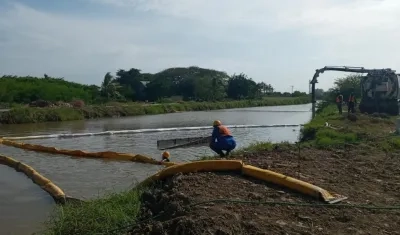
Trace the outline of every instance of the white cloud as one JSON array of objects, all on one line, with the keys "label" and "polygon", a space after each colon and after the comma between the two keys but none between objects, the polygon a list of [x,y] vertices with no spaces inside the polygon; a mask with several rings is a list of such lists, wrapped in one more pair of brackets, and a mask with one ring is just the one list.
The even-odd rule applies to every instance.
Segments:
[{"label": "white cloud", "polygon": [[[264,0],[234,0],[81,0],[104,4],[108,7],[114,5],[121,14],[130,13],[124,20],[121,16],[117,18],[93,18],[51,13],[33,9],[20,4],[0,11],[0,73],[28,74],[39,75],[46,73],[51,75],[64,76],[68,79],[99,84],[104,73],[118,69],[135,67],[152,72],[172,66],[182,66],[195,65],[220,69],[233,73],[244,72],[258,81],[265,80],[273,84],[276,88],[289,91],[292,84],[299,89],[308,90],[307,82],[312,76],[315,69],[328,65],[345,65],[371,67],[389,67],[400,70],[400,45],[397,40],[400,36],[400,23],[397,16],[400,9],[400,0],[284,0],[278,1]],[[329,88],[336,73],[326,73],[321,76],[319,87]],[[130,17],[138,12],[146,14],[147,18]]]},{"label": "white cloud", "polygon": [[[91,0],[99,2],[118,5],[126,7],[130,6],[141,10],[154,11],[164,15],[193,20],[210,25],[223,25],[227,27],[247,27],[255,30],[269,32],[278,32],[294,30],[300,31],[311,41],[321,41],[325,47],[320,52],[310,51],[310,57],[324,58],[309,66],[340,65],[359,65],[367,67],[391,67],[400,69],[400,45],[397,41],[400,37],[400,23],[398,15],[400,11],[400,1],[396,0],[283,0],[279,1],[269,0],[252,0],[251,2],[242,0],[221,0],[217,1],[209,0],[148,0],[144,1],[130,0]],[[331,85],[332,78],[327,82],[321,82],[324,87]]]},{"label": "white cloud", "polygon": [[230,24],[237,26],[238,24],[256,27],[283,29],[289,29],[298,28],[302,30],[307,29],[317,32],[327,34],[341,33],[345,31],[378,29],[376,28],[391,29],[396,28],[400,25],[397,19],[397,14],[400,9],[400,2],[396,0],[283,0],[279,1],[271,0],[253,0],[250,2],[243,0],[220,0],[218,1],[210,0],[100,0],[89,0],[89,1],[123,7],[132,7],[144,11],[154,11],[158,13],[170,16],[195,20],[203,22]]}]

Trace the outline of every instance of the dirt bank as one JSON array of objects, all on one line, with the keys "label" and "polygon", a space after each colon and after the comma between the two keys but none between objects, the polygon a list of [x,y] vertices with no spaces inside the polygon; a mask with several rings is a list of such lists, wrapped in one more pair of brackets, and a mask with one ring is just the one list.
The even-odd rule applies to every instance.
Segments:
[{"label": "dirt bank", "polygon": [[[320,203],[311,198],[235,174],[209,173],[197,173],[186,175],[178,175],[166,180],[147,193],[143,194],[142,219],[158,215],[162,215],[154,220],[147,221],[134,229],[131,234],[249,234],[400,234],[400,210],[377,210],[354,208],[301,207],[290,205],[259,205],[216,202],[189,207],[190,204],[217,199],[229,199],[259,201],[271,201],[305,203]],[[313,183],[330,191],[350,197],[343,204],[397,205],[400,197],[400,159],[398,153],[387,154],[377,151],[370,151],[366,148],[357,150],[350,147],[346,150],[338,150],[334,151],[305,148],[300,151],[300,156],[295,148],[259,152],[255,154],[248,153],[237,157],[249,164],[283,173]]]}]

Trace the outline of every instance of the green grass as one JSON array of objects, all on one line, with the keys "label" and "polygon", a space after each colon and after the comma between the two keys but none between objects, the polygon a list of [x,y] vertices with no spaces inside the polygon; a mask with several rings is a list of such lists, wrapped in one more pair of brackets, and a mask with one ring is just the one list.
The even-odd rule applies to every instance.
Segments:
[{"label": "green grass", "polygon": [[266,106],[292,105],[309,103],[309,97],[290,98],[284,97],[271,97],[266,99],[254,100],[228,101],[220,102],[186,102],[165,104],[147,105],[136,103],[123,104],[115,103],[104,105],[87,106],[80,108],[70,108],[66,107],[58,108],[43,108],[17,107],[13,108],[8,112],[4,112],[0,113],[0,124],[14,124],[29,123],[50,122],[67,121],[89,119],[112,117],[148,115],[170,113],[188,111],[199,111],[223,109]]},{"label": "green grass", "polygon": [[94,199],[81,204],[69,204],[62,206],[58,206],[49,221],[46,222],[47,229],[40,234],[49,235],[65,235],[69,234],[80,235],[103,234],[111,234],[111,231],[133,224],[139,213],[140,205],[141,190],[136,189],[120,193],[111,194],[103,198]]},{"label": "green grass", "polygon": [[[392,132],[395,128],[395,119],[398,117],[389,116],[382,114],[375,114],[369,115],[356,113],[357,121],[350,121],[347,116],[347,113],[340,115],[334,105],[324,105],[318,112],[315,118],[303,127],[301,131],[301,140],[302,144],[311,146],[322,149],[341,148],[347,145],[362,145],[368,148],[379,149],[388,151],[400,149],[400,138],[393,134]],[[325,126],[325,123],[329,123],[330,127]]]}]

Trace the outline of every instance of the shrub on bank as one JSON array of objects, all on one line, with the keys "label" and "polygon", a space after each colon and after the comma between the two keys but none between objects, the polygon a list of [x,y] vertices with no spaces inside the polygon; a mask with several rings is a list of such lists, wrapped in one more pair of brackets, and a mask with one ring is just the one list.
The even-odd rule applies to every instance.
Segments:
[{"label": "shrub on bank", "polygon": [[100,118],[111,117],[132,116],[169,113],[185,111],[198,111],[224,109],[249,107],[266,106],[291,105],[304,104],[309,102],[308,97],[300,97],[298,98],[284,98],[280,99],[276,98],[257,100],[228,101],[224,102],[191,102],[160,104],[125,104],[84,106],[83,104],[79,107],[52,107],[46,108],[24,107],[14,108],[7,112],[0,113],[0,123],[5,124],[35,123],[42,122],[65,121]]}]

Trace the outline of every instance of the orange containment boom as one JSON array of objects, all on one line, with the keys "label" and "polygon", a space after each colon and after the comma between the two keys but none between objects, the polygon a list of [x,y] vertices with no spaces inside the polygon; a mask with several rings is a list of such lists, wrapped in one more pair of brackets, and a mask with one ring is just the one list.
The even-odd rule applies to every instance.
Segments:
[{"label": "orange containment boom", "polygon": [[10,157],[4,156],[5,155],[0,155],[0,164],[8,166],[15,169],[17,171],[22,172],[36,184],[38,185],[52,196],[56,203],[65,204],[66,200],[68,199],[63,191],[57,186],[48,179],[36,171],[31,167]]},{"label": "orange containment boom", "polygon": [[326,190],[306,182],[271,171],[244,164],[241,160],[206,160],[204,161],[198,161],[187,163],[179,164],[165,168],[159,172],[151,176],[142,182],[139,186],[144,186],[156,180],[161,180],[179,173],[185,173],[205,171],[235,171],[247,176],[248,176],[271,183],[286,187],[290,189],[313,197],[317,199],[322,199],[324,202],[333,204],[344,200],[348,198],[340,195],[333,195]]},{"label": "orange containment boom", "polygon": [[119,153],[110,151],[98,152],[88,152],[80,150],[72,150],[60,149],[53,147],[49,147],[40,145],[30,144],[8,140],[6,139],[0,139],[0,144],[14,147],[27,150],[41,152],[65,155],[77,157],[93,158],[97,158],[113,160],[121,160],[137,162],[169,166],[174,165],[177,163],[169,162],[161,162],[154,159],[153,158],[138,154]]}]

